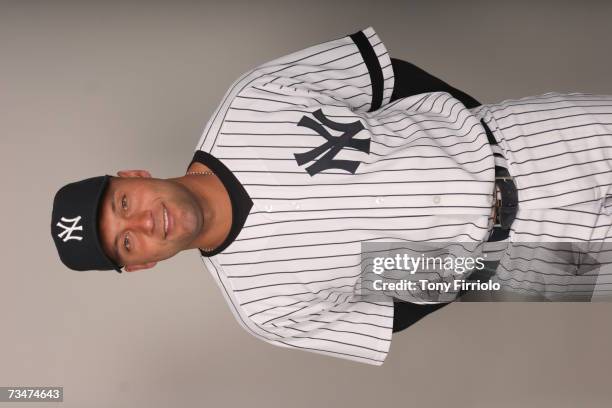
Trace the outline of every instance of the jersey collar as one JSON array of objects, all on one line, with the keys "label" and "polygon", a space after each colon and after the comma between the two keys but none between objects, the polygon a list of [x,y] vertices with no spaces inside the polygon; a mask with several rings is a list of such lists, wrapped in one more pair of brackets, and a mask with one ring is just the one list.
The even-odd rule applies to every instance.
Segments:
[{"label": "jersey collar", "polygon": [[224,250],[233,242],[240,232],[246,221],[248,215],[253,205],[252,201],[248,194],[240,182],[226,166],[219,160],[212,155],[206,152],[198,150],[195,153],[192,160],[189,165],[188,168],[195,162],[203,164],[213,171],[222,183],[228,192],[232,207],[232,223],[229,234],[223,242],[215,249],[209,252],[199,249],[202,256],[210,257],[219,254]]}]

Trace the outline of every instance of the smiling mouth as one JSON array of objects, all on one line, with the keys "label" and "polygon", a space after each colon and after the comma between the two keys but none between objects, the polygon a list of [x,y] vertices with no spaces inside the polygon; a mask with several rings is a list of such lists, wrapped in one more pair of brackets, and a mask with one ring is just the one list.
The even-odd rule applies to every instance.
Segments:
[{"label": "smiling mouth", "polygon": [[168,234],[169,219],[167,210],[165,206],[163,206],[163,216],[164,234],[164,238],[165,240]]}]

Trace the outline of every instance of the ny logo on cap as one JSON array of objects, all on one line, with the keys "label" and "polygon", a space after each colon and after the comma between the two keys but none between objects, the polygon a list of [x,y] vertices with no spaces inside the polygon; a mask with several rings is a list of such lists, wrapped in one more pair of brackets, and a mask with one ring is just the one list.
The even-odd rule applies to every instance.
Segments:
[{"label": "ny logo on cap", "polygon": [[[58,238],[63,238],[63,242],[67,242],[69,240],[76,240],[81,241],[83,238],[79,236],[72,236],[73,232],[78,231],[82,231],[83,229],[82,225],[77,225],[81,219],[81,216],[69,219],[62,216],[61,220],[56,225],[64,229],[64,231],[58,234]],[[66,226],[60,222],[70,223],[71,221],[72,225],[70,226]]]}]

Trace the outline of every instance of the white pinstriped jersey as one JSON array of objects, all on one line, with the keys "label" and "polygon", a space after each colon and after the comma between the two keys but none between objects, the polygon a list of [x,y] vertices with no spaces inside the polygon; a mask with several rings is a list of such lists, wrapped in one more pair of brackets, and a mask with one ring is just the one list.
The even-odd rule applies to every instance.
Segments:
[{"label": "white pinstriped jersey", "polygon": [[312,351],[377,365],[382,364],[390,347],[393,311],[392,302],[368,302],[358,296],[361,241],[485,241],[490,228],[491,198],[494,187],[494,161],[484,130],[473,114],[448,93],[439,92],[417,95],[389,103],[395,79],[387,50],[372,27],[357,34],[320,44],[267,63],[245,74],[234,83],[206,127],[197,148],[215,156],[232,171],[254,202],[250,214],[236,239],[223,253],[202,260],[220,287],[239,323],[254,336],[276,345]]}]

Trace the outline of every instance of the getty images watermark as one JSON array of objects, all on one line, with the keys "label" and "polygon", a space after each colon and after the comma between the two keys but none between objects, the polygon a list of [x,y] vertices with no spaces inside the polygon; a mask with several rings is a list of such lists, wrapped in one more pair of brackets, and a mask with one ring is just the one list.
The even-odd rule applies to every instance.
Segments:
[{"label": "getty images watermark", "polygon": [[[373,290],[384,291],[409,290],[419,289],[425,291],[439,291],[484,290],[501,290],[501,285],[490,280],[486,282],[466,280],[466,272],[481,271],[485,268],[484,257],[425,256],[424,253],[417,257],[406,254],[397,253],[393,256],[377,256],[372,259],[372,272],[380,277],[372,281]],[[424,278],[430,273],[435,273],[437,277],[442,276],[438,271],[447,271],[460,278],[453,279],[449,281],[431,281]],[[382,274],[390,271],[403,271],[413,278],[413,279],[401,279],[386,282]],[[422,279],[414,279],[418,271],[420,276],[425,275]]]},{"label": "getty images watermark", "polygon": [[487,256],[473,243],[393,243],[375,242],[377,243],[362,243],[362,260],[361,295],[390,297],[410,302],[451,302],[466,291],[495,291],[501,289],[501,285],[489,279],[470,279],[475,275],[486,276]]},{"label": "getty images watermark", "polygon": [[472,301],[612,301],[612,244],[599,242],[546,242],[542,243],[514,242],[484,243],[439,242],[435,243],[405,242],[374,242],[361,244],[361,274],[357,294],[370,297],[373,301],[394,299],[414,303],[432,303],[451,302],[458,299]]}]

